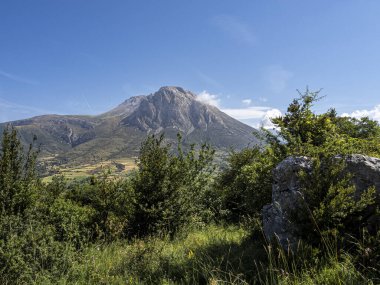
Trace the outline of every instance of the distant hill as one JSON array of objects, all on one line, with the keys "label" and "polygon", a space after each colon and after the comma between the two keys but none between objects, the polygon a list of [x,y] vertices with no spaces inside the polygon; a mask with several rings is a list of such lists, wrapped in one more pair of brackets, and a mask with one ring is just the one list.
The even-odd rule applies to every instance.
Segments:
[{"label": "distant hill", "polygon": [[28,145],[36,135],[37,142],[41,147],[41,159],[60,165],[67,164],[93,163],[105,160],[109,160],[128,157],[133,157],[137,155],[141,144],[148,134],[157,134],[164,133],[168,141],[176,141],[176,136],[179,131],[183,135],[185,144],[207,142],[220,151],[225,151],[231,148],[240,149],[247,146],[260,143],[257,130],[234,119],[213,106],[198,101],[194,94],[179,87],[162,87],[155,93],[145,96],[138,96],[130,98],[115,108],[105,113],[96,116],[74,115],[46,115],[0,124],[0,132],[9,123],[18,129],[22,142]]}]

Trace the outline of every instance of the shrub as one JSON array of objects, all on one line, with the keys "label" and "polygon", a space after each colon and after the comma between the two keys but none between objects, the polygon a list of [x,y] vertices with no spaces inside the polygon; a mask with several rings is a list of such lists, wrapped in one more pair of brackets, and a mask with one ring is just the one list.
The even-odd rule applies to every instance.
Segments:
[{"label": "shrub", "polygon": [[76,205],[80,205],[82,209],[77,208],[82,212],[85,212],[87,217],[91,219],[89,224],[91,232],[91,241],[99,240],[111,241],[120,238],[126,237],[129,233],[132,223],[135,211],[134,206],[135,197],[134,190],[129,179],[116,179],[109,176],[109,172],[105,171],[101,176],[94,176],[87,180],[71,185],[64,195],[65,198],[74,201]]},{"label": "shrub", "polygon": [[221,189],[223,197],[224,206],[228,211],[228,219],[235,222],[240,221],[243,217],[250,216],[258,216],[263,206],[271,202],[271,196],[272,178],[271,173],[276,161],[271,155],[269,150],[263,151],[258,147],[253,148],[247,148],[239,152],[232,152],[228,159],[228,166],[220,175],[218,179],[217,187]]},{"label": "shrub", "polygon": [[184,153],[181,146],[182,143],[180,134],[178,137],[178,147],[176,155],[170,151],[170,145],[164,143],[164,135],[159,137],[151,136],[142,144],[138,161],[138,170],[133,177],[133,188],[135,189],[136,197],[135,205],[136,211],[134,224],[136,233],[140,235],[144,235],[162,232],[174,234],[182,225],[191,222],[195,223],[203,219],[209,219],[212,214],[209,210],[212,206],[207,203],[216,203],[209,200],[210,195],[212,178],[214,167],[212,163],[214,151],[208,145],[202,145],[200,149],[196,152],[194,144],[187,153]]},{"label": "shrub", "polygon": [[68,268],[73,251],[70,245],[58,242],[55,238],[55,232],[54,227],[44,223],[40,212],[39,191],[43,187],[36,175],[35,168],[35,161],[36,155],[31,144],[26,155],[18,139],[16,130],[7,128],[3,133],[0,156],[0,206],[0,283],[5,284],[31,283],[39,272],[48,271],[50,276],[57,276]]}]

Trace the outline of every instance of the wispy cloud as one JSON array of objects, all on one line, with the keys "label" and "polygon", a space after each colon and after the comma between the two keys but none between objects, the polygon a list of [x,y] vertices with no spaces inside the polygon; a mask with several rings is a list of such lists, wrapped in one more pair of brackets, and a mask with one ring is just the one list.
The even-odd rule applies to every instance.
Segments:
[{"label": "wispy cloud", "polygon": [[94,111],[90,104],[89,105],[89,101],[88,101],[86,96],[83,94],[82,93],[82,98],[83,98],[86,104],[86,105],[91,113],[94,113]]},{"label": "wispy cloud", "polygon": [[270,65],[265,68],[263,72],[263,78],[266,83],[271,90],[276,93],[279,93],[285,90],[286,86],[287,88],[288,81],[292,79],[294,75],[291,71],[287,70],[283,67],[280,65]]},{"label": "wispy cloud", "polygon": [[197,95],[197,100],[204,103],[214,106],[219,107],[220,105],[220,100],[218,97],[218,95],[211,94],[206,91],[203,91]]},{"label": "wispy cloud", "polygon": [[25,84],[34,85],[39,85],[39,82],[36,81],[31,79],[26,78],[13,74],[6,72],[0,69],[0,76],[7,79],[21,83]]},{"label": "wispy cloud", "polygon": [[251,99],[245,99],[241,101],[243,102],[242,103],[247,106],[251,105],[252,101]]},{"label": "wispy cloud", "polygon": [[257,39],[250,27],[241,21],[234,17],[229,15],[218,15],[213,18],[213,22],[216,26],[235,40],[245,44],[254,45],[257,43]]},{"label": "wispy cloud", "polygon": [[52,112],[42,109],[24,105],[11,102],[4,99],[0,98],[0,122],[5,122],[15,120],[22,118],[26,118],[39,115],[51,113]]},{"label": "wispy cloud", "polygon": [[379,123],[380,121],[380,104],[369,110],[365,109],[359,110],[357,110],[351,113],[343,113],[342,116],[348,116],[356,118],[369,117],[370,119],[377,120]]}]

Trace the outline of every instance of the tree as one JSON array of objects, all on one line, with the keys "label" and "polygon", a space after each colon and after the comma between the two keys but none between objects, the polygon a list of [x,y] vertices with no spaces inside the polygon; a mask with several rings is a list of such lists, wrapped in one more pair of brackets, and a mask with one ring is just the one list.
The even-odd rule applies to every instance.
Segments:
[{"label": "tree", "polygon": [[209,193],[211,177],[214,169],[212,164],[214,151],[207,145],[202,145],[198,151],[195,150],[195,145],[191,146],[188,152],[184,153],[182,149],[182,140],[180,135],[178,135],[178,146],[177,153],[171,153],[169,144],[165,144],[163,135],[157,137],[153,135],[148,137],[143,143],[140,150],[140,154],[138,162],[138,170],[132,180],[134,186],[136,198],[135,209],[136,207],[135,222],[136,231],[139,235],[154,234],[152,233],[163,232],[173,234],[182,226],[191,221],[194,222],[198,219],[204,218],[204,214],[213,206],[207,203],[211,201],[207,197]]},{"label": "tree", "polygon": [[228,220],[236,222],[247,216],[259,216],[263,205],[270,203],[271,199],[271,194],[272,180],[271,173],[274,166],[275,160],[269,150],[264,151],[258,147],[253,148],[246,148],[239,152],[233,152],[229,155],[228,162],[228,166],[220,175],[218,181],[218,186],[222,191],[224,206],[228,211]]},{"label": "tree", "polygon": [[62,269],[69,266],[70,246],[64,247],[56,241],[54,227],[44,221],[48,218],[40,213],[40,207],[41,203],[38,201],[42,185],[37,177],[35,168],[37,152],[33,148],[33,144],[25,151],[19,139],[15,128],[8,127],[4,130],[1,142],[0,159],[0,284],[7,284],[13,283],[18,284],[24,283],[28,284],[33,282],[38,274],[42,271],[58,272],[58,268]]},{"label": "tree", "polygon": [[33,144],[30,145],[28,150],[25,155],[24,150],[17,136],[17,132],[15,128],[7,127],[3,133],[1,145],[0,156],[0,210],[2,215],[15,214],[23,214],[32,202],[33,196],[33,191],[38,180],[36,176],[36,170],[35,166],[37,153],[33,149]]},{"label": "tree", "polygon": [[[90,179],[73,184],[61,197],[72,201],[68,201],[69,209],[72,208],[69,204],[73,201],[82,207],[82,211],[85,211],[90,214],[89,216],[91,227],[83,227],[87,230],[91,231],[91,236],[92,240],[98,239],[110,241],[127,236],[133,219],[134,213],[134,191],[131,182],[129,178],[112,178],[109,171],[104,171],[100,176],[92,176]],[[63,217],[58,218],[62,220]],[[71,214],[67,211],[68,215]]]},{"label": "tree", "polygon": [[289,106],[285,115],[281,117],[273,118],[272,121],[279,129],[278,133],[274,135],[267,132],[268,139],[270,146],[284,157],[291,155],[322,156],[327,157],[338,154],[342,154],[359,153],[371,155],[380,155],[380,127],[377,122],[368,118],[356,119],[348,117],[339,117],[334,109],[330,109],[326,113],[318,114],[314,113],[311,109],[316,102],[323,98],[319,95],[320,91],[312,92],[307,87],[304,93],[299,92],[300,97],[294,100]]}]

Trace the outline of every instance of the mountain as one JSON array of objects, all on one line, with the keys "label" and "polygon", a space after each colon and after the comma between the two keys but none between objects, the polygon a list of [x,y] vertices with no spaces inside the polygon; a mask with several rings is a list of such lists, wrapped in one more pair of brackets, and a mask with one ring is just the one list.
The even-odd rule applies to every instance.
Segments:
[{"label": "mountain", "polygon": [[261,143],[257,137],[258,131],[234,119],[213,106],[198,101],[196,95],[179,87],[163,87],[153,94],[132,97],[108,112],[95,116],[73,115],[46,115],[0,124],[0,131],[8,124],[15,126],[19,132],[21,139],[25,144],[29,144],[35,135],[37,139],[37,144],[41,146],[41,158],[54,164],[77,164],[94,162],[125,157],[132,157],[137,155],[141,144],[148,134],[157,134],[164,133],[168,141],[175,141],[178,131],[182,134],[185,144],[208,142],[218,150],[225,151],[231,148],[240,149],[246,146]]}]

